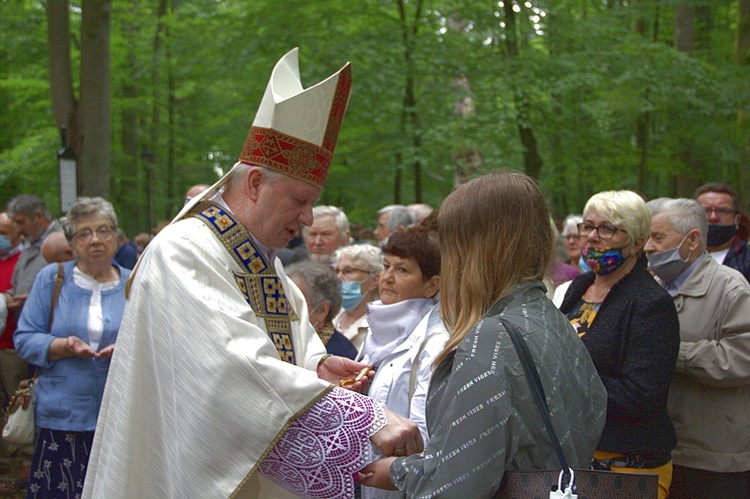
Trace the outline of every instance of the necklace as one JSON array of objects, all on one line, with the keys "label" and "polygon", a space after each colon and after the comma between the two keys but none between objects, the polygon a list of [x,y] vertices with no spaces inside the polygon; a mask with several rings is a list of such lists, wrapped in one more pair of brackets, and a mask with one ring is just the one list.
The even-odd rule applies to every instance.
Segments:
[{"label": "necklace", "polygon": [[600,289],[595,288],[595,282],[587,289],[583,296],[583,300],[589,303],[600,303],[604,301],[610,290],[612,286]]}]

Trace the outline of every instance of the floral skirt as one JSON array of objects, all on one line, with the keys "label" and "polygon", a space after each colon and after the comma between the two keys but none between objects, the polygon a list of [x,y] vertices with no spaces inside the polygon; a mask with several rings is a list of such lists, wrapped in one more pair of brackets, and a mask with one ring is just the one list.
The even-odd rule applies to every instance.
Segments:
[{"label": "floral skirt", "polygon": [[59,499],[73,499],[81,496],[91,447],[93,440],[94,432],[76,432],[53,430],[42,428],[38,428],[26,495],[27,499],[52,498]]}]

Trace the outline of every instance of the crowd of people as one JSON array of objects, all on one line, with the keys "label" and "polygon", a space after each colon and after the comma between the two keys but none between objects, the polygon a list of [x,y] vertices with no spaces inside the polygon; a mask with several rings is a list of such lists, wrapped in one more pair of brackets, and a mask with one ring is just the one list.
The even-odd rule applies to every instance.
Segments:
[{"label": "crowd of people", "polygon": [[520,172],[490,172],[459,187],[437,207],[388,205],[373,214],[375,240],[356,240],[343,208],[317,205],[346,109],[351,82],[349,64],[309,90],[301,86],[295,49],[277,63],[237,164],[215,184],[190,188],[184,208],[150,240],[125,237],[111,203],[101,198],[81,197],[58,222],[38,196],[17,194],[0,214],[0,372],[6,404],[20,381],[37,371],[35,421],[37,432],[33,449],[13,449],[0,441],[0,460],[23,450],[32,454],[26,497],[456,497],[493,497],[508,470],[559,469],[560,465],[508,331],[509,323],[521,332],[539,372],[553,424],[568,462],[572,467],[658,475],[659,498],[750,498],[750,256],[746,220],[737,191],[718,181],[700,186],[692,199],[652,199],[624,190],[598,192],[558,226],[536,181]]}]

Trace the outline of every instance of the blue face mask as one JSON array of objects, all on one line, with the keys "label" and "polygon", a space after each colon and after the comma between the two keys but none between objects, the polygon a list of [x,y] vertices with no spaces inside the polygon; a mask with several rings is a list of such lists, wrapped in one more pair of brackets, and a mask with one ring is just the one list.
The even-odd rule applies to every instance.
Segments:
[{"label": "blue face mask", "polygon": [[357,281],[341,281],[342,305],[345,310],[350,311],[357,307],[361,303],[365,296],[361,294],[361,282]]},{"label": "blue face mask", "polygon": [[582,254],[579,258],[579,266],[581,270],[582,273],[590,272],[591,270],[586,263],[586,262]]},{"label": "blue face mask", "polygon": [[12,248],[12,243],[10,238],[6,236],[0,235],[0,252],[4,252]]}]

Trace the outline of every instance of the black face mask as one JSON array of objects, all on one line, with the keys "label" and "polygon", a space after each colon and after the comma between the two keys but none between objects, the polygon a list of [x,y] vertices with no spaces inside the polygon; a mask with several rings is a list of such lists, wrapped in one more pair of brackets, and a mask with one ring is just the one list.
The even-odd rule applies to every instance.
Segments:
[{"label": "black face mask", "polygon": [[733,224],[728,225],[708,224],[707,241],[707,247],[713,247],[720,246],[731,240],[735,235],[737,231],[737,227]]}]

